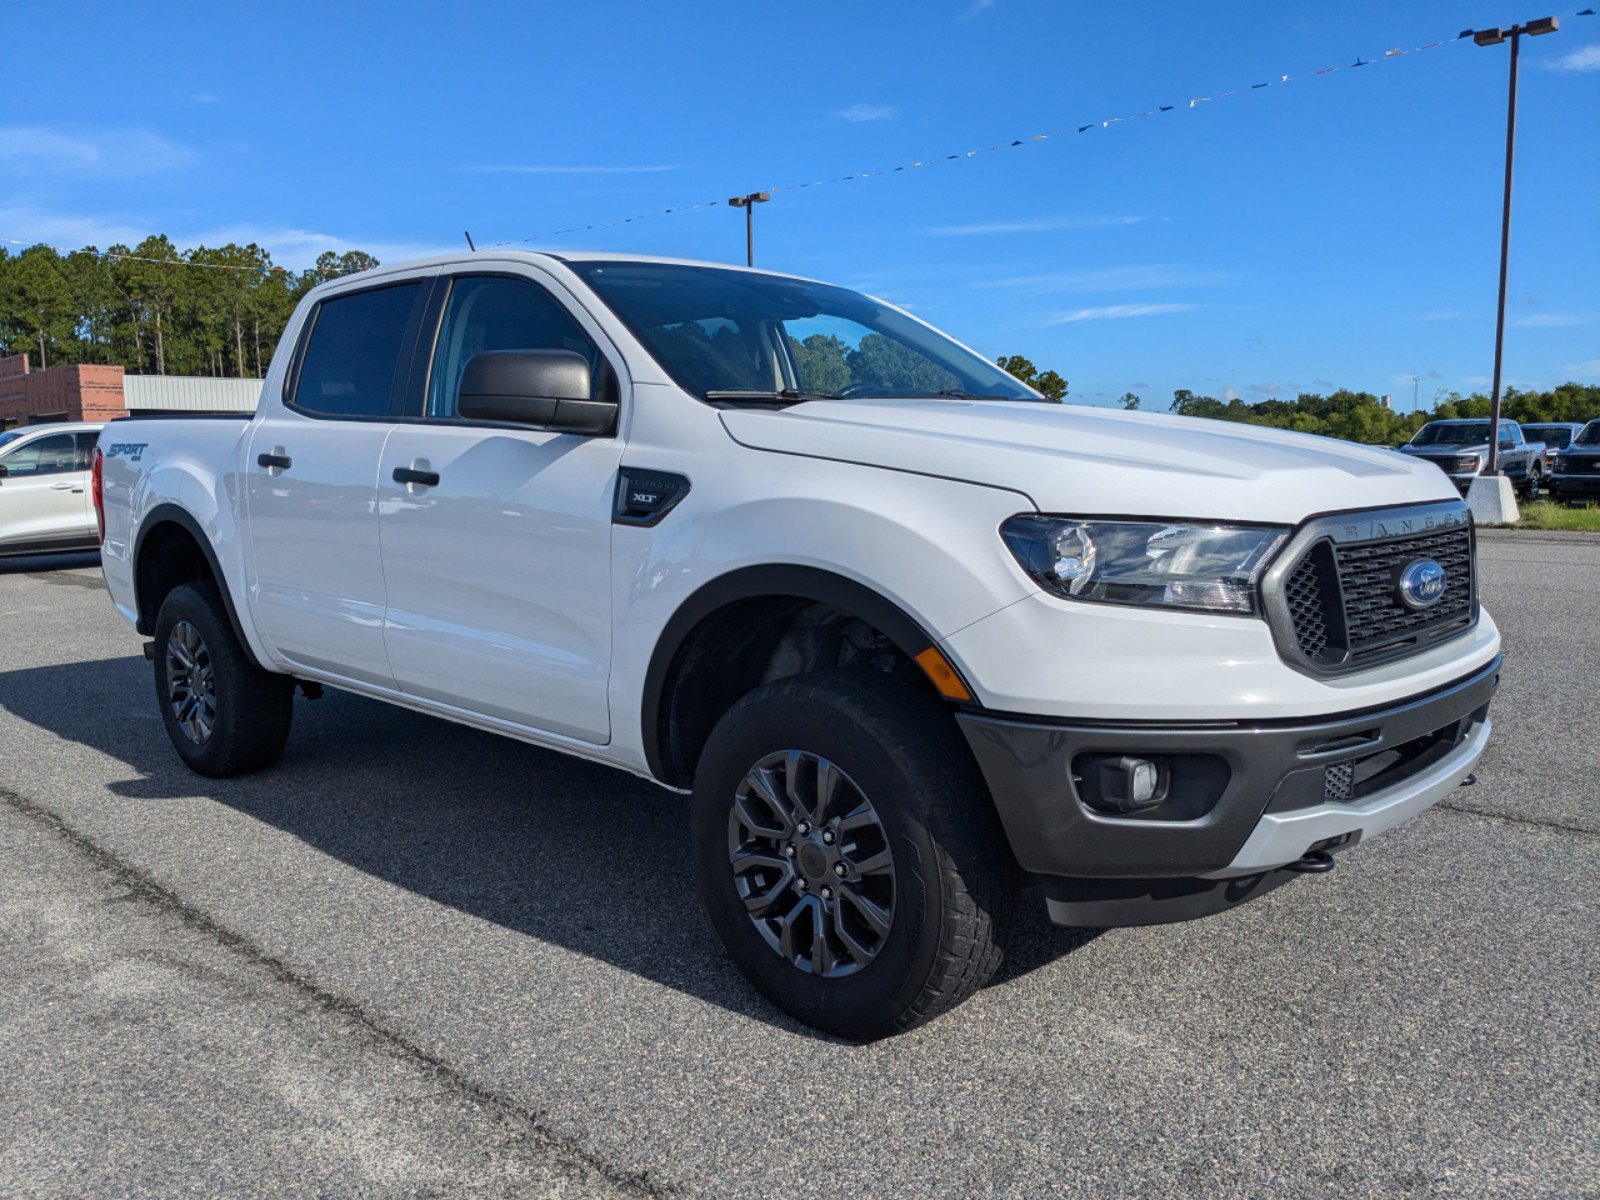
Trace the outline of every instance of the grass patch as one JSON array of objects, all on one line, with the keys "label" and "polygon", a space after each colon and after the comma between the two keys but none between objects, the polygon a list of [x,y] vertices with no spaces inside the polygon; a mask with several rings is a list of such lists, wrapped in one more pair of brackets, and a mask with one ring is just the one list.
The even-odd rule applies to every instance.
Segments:
[{"label": "grass patch", "polygon": [[1505,527],[1592,532],[1600,533],[1600,503],[1585,508],[1571,507],[1564,502],[1542,499],[1532,503],[1525,503],[1520,506],[1521,519],[1516,525]]}]

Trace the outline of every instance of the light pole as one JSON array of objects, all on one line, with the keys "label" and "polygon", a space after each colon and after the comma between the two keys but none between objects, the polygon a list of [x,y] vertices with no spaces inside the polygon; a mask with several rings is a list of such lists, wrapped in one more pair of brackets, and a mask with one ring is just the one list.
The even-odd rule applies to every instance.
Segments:
[{"label": "light pole", "polygon": [[769,192],[756,192],[744,196],[729,198],[728,205],[737,208],[743,208],[746,213],[747,251],[747,266],[753,266],[753,213],[755,204],[772,200]]},{"label": "light pole", "polygon": [[1496,335],[1492,387],[1492,413],[1485,476],[1498,475],[1498,452],[1502,397],[1502,369],[1512,192],[1519,52],[1520,37],[1524,34],[1534,36],[1555,32],[1559,26],[1556,17],[1547,17],[1504,29],[1499,28],[1471,31],[1476,46],[1497,45],[1509,39],[1511,44],[1510,53],[1506,146]]}]

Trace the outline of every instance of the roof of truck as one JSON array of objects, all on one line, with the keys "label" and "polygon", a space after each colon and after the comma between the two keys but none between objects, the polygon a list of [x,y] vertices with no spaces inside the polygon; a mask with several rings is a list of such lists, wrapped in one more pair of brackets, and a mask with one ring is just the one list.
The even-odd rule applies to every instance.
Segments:
[{"label": "roof of truck", "polygon": [[343,282],[364,276],[377,276],[428,267],[451,266],[488,260],[554,261],[559,263],[620,262],[662,264],[736,271],[801,280],[808,282],[825,282],[792,273],[749,267],[742,264],[689,259],[666,256],[592,250],[534,250],[485,247],[475,251],[465,250],[408,261],[383,264],[371,270],[338,277],[321,286]]}]

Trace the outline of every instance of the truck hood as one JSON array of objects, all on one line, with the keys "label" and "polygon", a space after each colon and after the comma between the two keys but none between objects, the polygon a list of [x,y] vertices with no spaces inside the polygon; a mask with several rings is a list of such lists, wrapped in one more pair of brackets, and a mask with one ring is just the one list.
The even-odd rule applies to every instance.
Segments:
[{"label": "truck hood", "polygon": [[719,415],[735,442],[756,450],[842,461],[878,468],[938,476],[1019,492],[1041,511],[1083,515],[1104,514],[1163,516],[1294,524],[1315,513],[1460,498],[1453,485],[1435,466],[1393,452],[1330,439],[1222,421],[1043,403],[918,398],[815,401],[779,410],[729,409]]},{"label": "truck hood", "polygon": [[1418,457],[1435,458],[1453,458],[1460,455],[1475,454],[1482,456],[1487,454],[1488,448],[1487,442],[1462,446],[1448,445],[1437,445],[1414,447],[1408,444],[1398,448],[1400,453]]}]

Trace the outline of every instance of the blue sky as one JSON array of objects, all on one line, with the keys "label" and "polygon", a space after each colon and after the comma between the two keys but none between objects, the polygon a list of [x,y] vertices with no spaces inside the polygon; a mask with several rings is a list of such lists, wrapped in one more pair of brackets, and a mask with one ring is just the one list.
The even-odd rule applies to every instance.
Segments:
[{"label": "blue sky", "polygon": [[[1401,408],[1442,388],[1484,389],[1491,369],[1507,51],[1455,44],[1350,71],[1349,64],[1481,27],[1555,12],[1562,32],[1524,42],[1506,377],[1520,387],[1600,380],[1600,20],[1570,16],[1585,0],[1545,9],[1467,0],[1092,5],[1044,0],[923,0],[917,3],[521,3],[514,4],[113,6],[35,3],[9,26],[0,85],[0,239],[105,245],[162,230],[184,244],[253,238],[295,267],[328,248],[364,247],[388,261],[457,246],[466,227],[482,245],[793,182],[826,179],[981,149],[976,158],[779,194],[758,212],[757,264],[845,283],[905,305],[989,354],[1021,353],[1069,378],[1074,399],[1107,403],[1131,388],[1162,409],[1175,388],[1253,399],[1342,386],[1392,393]],[[742,217],[721,206],[530,243],[743,261]],[[1037,142],[1027,139],[1163,105],[1173,111]]]}]

